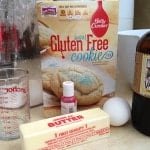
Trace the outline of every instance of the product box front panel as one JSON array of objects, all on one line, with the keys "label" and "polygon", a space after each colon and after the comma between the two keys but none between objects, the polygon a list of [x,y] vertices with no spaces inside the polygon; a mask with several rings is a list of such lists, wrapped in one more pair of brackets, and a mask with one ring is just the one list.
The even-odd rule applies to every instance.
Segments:
[{"label": "product box front panel", "polygon": [[37,5],[36,7],[38,22],[39,35],[41,51],[42,72],[43,86],[43,97],[44,109],[46,117],[60,115],[60,98],[62,95],[62,82],[68,80],[73,81],[75,86],[75,96],[77,97],[78,105],[78,109],[91,108],[91,107],[100,106],[104,100],[114,95],[115,91],[116,64],[117,60],[117,42],[118,20],[118,10],[119,4],[117,0],[106,0],[102,1],[37,1]]}]

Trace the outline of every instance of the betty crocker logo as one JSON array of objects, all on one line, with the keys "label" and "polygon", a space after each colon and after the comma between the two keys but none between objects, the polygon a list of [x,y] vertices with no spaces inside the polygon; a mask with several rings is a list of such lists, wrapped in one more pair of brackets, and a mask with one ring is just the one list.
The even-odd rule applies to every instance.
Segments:
[{"label": "betty crocker logo", "polygon": [[101,37],[107,32],[109,24],[109,19],[107,14],[103,8],[102,5],[102,1],[100,0],[98,2],[98,7],[97,9],[91,18],[90,25],[91,29],[93,33],[96,37]]}]

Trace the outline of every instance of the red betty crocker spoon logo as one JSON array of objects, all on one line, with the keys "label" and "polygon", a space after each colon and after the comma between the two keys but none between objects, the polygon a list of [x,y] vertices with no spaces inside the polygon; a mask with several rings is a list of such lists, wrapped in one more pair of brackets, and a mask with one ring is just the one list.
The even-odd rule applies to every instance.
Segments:
[{"label": "red betty crocker spoon logo", "polygon": [[109,24],[109,19],[107,14],[103,8],[102,4],[102,0],[99,0],[98,3],[98,7],[97,9],[92,16],[90,22],[90,26],[93,33],[96,37],[101,37],[107,32]]}]

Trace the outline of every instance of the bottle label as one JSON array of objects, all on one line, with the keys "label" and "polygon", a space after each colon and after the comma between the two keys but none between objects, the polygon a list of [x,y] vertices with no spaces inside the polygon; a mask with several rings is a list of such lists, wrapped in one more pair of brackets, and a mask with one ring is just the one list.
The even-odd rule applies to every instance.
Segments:
[{"label": "bottle label", "polygon": [[72,113],[77,111],[77,106],[76,102],[73,103],[69,103],[61,102],[61,114],[67,114]]},{"label": "bottle label", "polygon": [[149,97],[150,95],[150,55],[145,54],[138,52],[136,52],[135,62],[135,66],[134,81],[133,87],[134,91],[142,95],[147,96]]}]

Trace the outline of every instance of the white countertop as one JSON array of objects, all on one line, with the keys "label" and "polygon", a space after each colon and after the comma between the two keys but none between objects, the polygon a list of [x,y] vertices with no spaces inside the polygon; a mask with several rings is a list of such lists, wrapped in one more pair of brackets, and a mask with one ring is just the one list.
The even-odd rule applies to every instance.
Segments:
[{"label": "white countertop", "polygon": [[[131,121],[129,121],[126,125],[119,127],[111,127],[111,132],[110,137],[99,140],[75,147],[74,147],[69,150],[142,150],[149,150],[150,148],[150,138],[142,134],[132,127]],[[117,81],[116,96],[119,96],[124,98],[129,101],[130,105],[132,101],[132,91],[129,84],[124,80],[123,76],[118,73],[117,77]],[[0,141],[0,149],[3,150],[21,150],[21,143],[20,139],[16,139],[18,140],[4,141]],[[44,119],[43,115],[42,111],[43,112],[42,106],[38,106],[31,109],[31,121],[39,120],[40,119]]]}]

